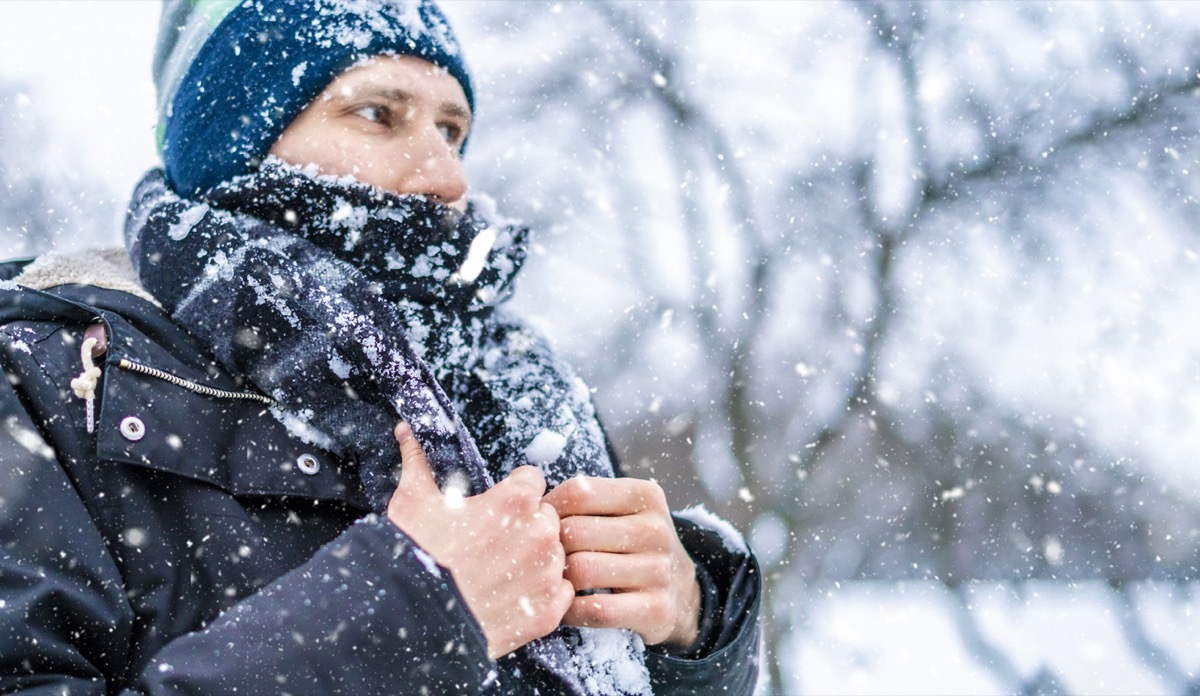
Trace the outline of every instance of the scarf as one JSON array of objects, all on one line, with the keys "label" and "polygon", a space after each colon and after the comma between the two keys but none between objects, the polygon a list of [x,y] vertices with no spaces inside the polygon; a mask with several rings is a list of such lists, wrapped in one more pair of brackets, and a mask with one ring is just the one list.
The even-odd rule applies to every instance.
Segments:
[{"label": "scarf", "polygon": [[[399,418],[409,422],[441,485],[476,495],[525,463],[539,467],[551,488],[577,474],[612,477],[613,467],[585,385],[544,340],[504,307],[526,255],[527,228],[489,222],[495,215],[489,202],[474,201],[463,214],[422,196],[395,196],[347,178],[324,177],[268,158],[259,170],[212,188],[198,200],[183,199],[170,189],[161,170],[151,170],[136,187],[126,221],[126,243],[140,280],[177,321],[207,345],[223,368],[276,400],[271,412],[298,436],[358,465],[361,482],[374,510],[383,515],[394,488],[401,459],[391,431]],[[642,643],[630,630],[562,628],[498,661],[499,677],[488,690],[509,693],[537,690],[528,668],[549,670],[578,694],[635,694],[649,690]]]}]

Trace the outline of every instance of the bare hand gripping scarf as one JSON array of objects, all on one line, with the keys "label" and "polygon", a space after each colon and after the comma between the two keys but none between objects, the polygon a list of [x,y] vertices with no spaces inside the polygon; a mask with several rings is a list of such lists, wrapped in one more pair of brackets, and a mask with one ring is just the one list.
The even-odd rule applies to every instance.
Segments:
[{"label": "bare hand gripping scarf", "polygon": [[[181,198],[168,187],[160,170],[149,172],[136,189],[126,225],[127,245],[141,280],[181,324],[207,344],[223,367],[275,399],[274,414],[299,434],[358,464],[362,483],[377,513],[385,511],[401,461],[391,430],[400,418],[410,423],[442,485],[456,485],[469,494],[480,493],[524,463],[539,466],[551,487],[575,475],[613,476],[613,467],[585,385],[542,339],[502,307],[524,259],[527,229],[490,224],[473,204],[465,215],[420,196],[397,197],[353,181],[318,177],[270,159],[260,170],[209,190],[199,201]],[[491,692],[534,693],[539,687],[536,672],[547,669],[579,694],[641,693],[650,690],[641,641],[630,631],[562,628],[498,661],[499,679],[488,687]]]}]

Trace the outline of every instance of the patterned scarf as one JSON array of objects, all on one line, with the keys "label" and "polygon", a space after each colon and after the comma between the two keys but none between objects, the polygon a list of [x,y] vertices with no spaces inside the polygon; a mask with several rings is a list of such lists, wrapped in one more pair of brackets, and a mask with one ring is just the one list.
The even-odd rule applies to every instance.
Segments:
[{"label": "patterned scarf", "polygon": [[[275,399],[274,415],[299,436],[358,464],[361,481],[376,512],[385,512],[401,461],[391,430],[399,418],[409,422],[443,488],[454,485],[467,494],[481,493],[521,464],[538,465],[551,488],[576,474],[611,477],[614,473],[586,386],[540,337],[503,307],[525,257],[526,228],[491,223],[477,201],[463,214],[420,196],[394,196],[354,181],[323,176],[270,159],[257,171],[211,189],[201,200],[182,199],[169,188],[160,169],[149,172],[136,188],[126,224],[127,247],[141,280],[181,324],[207,344],[222,367]],[[562,628],[499,661],[500,677],[490,691],[533,693],[539,687],[528,672],[547,669],[579,694],[621,694],[648,690],[642,643],[632,631]]]}]

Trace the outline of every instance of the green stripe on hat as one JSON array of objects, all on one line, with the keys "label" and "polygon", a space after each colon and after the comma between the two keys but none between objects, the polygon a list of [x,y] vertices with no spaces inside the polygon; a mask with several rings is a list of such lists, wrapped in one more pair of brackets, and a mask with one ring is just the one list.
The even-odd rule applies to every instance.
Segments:
[{"label": "green stripe on hat", "polygon": [[201,13],[210,23],[214,28],[241,0],[193,0],[197,11]]}]

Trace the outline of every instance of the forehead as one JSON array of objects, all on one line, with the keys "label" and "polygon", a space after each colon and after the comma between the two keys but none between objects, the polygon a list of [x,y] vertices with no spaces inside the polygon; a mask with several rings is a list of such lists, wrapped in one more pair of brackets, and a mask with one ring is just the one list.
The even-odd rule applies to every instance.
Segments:
[{"label": "forehead", "polygon": [[340,75],[326,87],[321,96],[327,98],[352,98],[366,92],[388,92],[403,93],[407,98],[415,100],[427,100],[439,104],[451,104],[467,110],[468,106],[465,94],[459,82],[445,69],[422,59],[411,56],[395,56],[383,55],[369,60],[353,67]]}]

